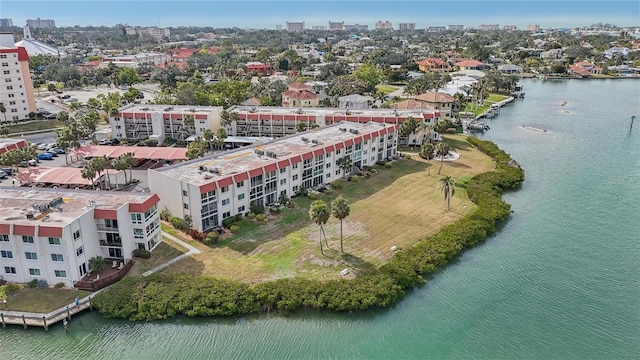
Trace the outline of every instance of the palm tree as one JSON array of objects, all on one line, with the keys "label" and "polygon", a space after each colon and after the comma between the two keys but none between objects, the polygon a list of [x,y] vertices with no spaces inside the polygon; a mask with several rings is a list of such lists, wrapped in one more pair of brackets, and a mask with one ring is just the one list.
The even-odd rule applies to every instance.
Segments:
[{"label": "palm tree", "polygon": [[98,272],[102,270],[105,267],[106,263],[103,257],[98,255],[89,259],[89,268],[90,272]]},{"label": "palm tree", "polygon": [[[110,163],[106,155],[102,157],[98,157],[91,159],[88,165],[90,165],[98,175],[98,177],[101,177],[103,171],[107,170],[108,167]],[[108,181],[108,170],[107,172],[107,183]],[[102,181],[101,184],[103,183]]]},{"label": "palm tree", "polygon": [[427,160],[428,168],[427,166],[428,172],[429,177],[430,175],[430,161],[433,156],[435,148],[433,144],[429,142],[425,142],[421,147],[420,152],[420,156],[425,159]]},{"label": "palm tree", "polygon": [[[127,174],[126,170],[129,166],[125,158],[125,154],[121,154],[123,155],[120,155],[112,161],[112,165],[116,170],[120,171],[124,171],[125,179],[125,184],[128,183],[127,178]],[[116,187],[118,186],[117,183],[117,176],[116,179]]]},{"label": "palm tree", "polygon": [[214,138],[215,137],[213,131],[210,129],[205,129],[202,136],[207,143],[209,150],[212,150],[212,146],[211,145],[212,141]]},{"label": "palm tree", "polygon": [[340,220],[340,248],[342,253],[344,253],[343,246],[343,219],[347,217],[350,212],[350,208],[348,202],[342,196],[338,196],[332,203],[331,207],[332,209],[332,214],[335,218]]},{"label": "palm tree", "polygon": [[128,167],[129,171],[129,175],[130,182],[134,180],[132,176],[132,167],[136,164],[136,160],[134,156],[134,153],[130,152],[121,155],[124,157],[124,160]]},{"label": "palm tree", "polygon": [[4,137],[8,136],[9,132],[8,126],[7,128],[4,124],[2,125],[0,125],[0,137]]},{"label": "palm tree", "polygon": [[448,210],[450,210],[450,202],[452,197],[455,193],[455,183],[456,183],[454,178],[448,175],[439,179],[440,186],[440,190],[444,193],[444,198],[447,203]]},{"label": "palm tree", "polygon": [[435,150],[436,153],[439,157],[440,155],[441,163],[438,173],[439,174],[441,173],[442,165],[443,165],[444,157],[448,154],[450,150],[450,146],[445,142],[440,142],[442,143],[437,144]]},{"label": "palm tree", "polygon": [[82,169],[81,174],[82,178],[91,180],[93,188],[95,189],[95,182],[94,180],[96,176],[96,171],[91,164],[86,164]]},{"label": "palm tree", "polygon": [[343,174],[343,178],[351,171],[352,165],[352,161],[349,155],[341,158],[336,161],[336,164],[342,172]]},{"label": "palm tree", "polygon": [[[309,216],[312,221],[320,227],[320,246],[321,254],[324,255],[322,244],[322,235],[324,234],[323,225],[327,223],[331,214],[331,212],[327,203],[321,200],[316,200],[312,202],[309,211]],[[325,243],[328,245],[325,234]]]}]

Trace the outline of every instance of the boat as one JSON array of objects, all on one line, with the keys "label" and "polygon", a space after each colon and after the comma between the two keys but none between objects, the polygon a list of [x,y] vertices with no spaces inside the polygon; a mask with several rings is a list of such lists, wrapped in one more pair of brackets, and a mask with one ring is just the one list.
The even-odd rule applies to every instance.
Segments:
[{"label": "boat", "polygon": [[465,128],[469,131],[479,131],[483,132],[489,130],[490,128],[485,122],[481,122],[474,120],[472,121],[467,123]]}]

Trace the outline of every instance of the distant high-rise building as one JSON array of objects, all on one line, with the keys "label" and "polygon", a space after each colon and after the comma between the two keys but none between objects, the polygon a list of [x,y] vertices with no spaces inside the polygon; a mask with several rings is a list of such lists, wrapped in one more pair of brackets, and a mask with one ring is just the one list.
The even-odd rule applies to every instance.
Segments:
[{"label": "distant high-rise building", "polygon": [[147,27],[149,28],[126,28],[126,35],[137,35],[143,38],[148,39],[152,39],[156,41],[160,41],[164,38],[169,38],[171,34],[169,28]]},{"label": "distant high-rise building", "polygon": [[497,24],[481,24],[478,26],[478,30],[487,31],[495,30],[499,30],[499,25]]},{"label": "distant high-rise building", "polygon": [[526,26],[527,31],[531,31],[536,32],[540,30],[540,25],[534,24],[530,24]]},{"label": "distant high-rise building", "polygon": [[427,29],[428,32],[437,32],[444,31],[446,30],[445,26],[429,26]]},{"label": "distant high-rise building", "polygon": [[312,30],[320,30],[324,31],[327,30],[327,26],[312,26]]},{"label": "distant high-rise building", "polygon": [[0,101],[4,106],[6,111],[0,119],[0,122],[28,119],[31,112],[37,112],[29,66],[29,56],[25,48],[15,46],[14,37],[12,33],[0,33],[0,68],[3,70],[0,74]]},{"label": "distant high-rise building", "polygon": [[35,19],[30,19],[26,20],[26,25],[30,27],[31,28],[54,28],[56,27],[55,22],[54,20],[48,19],[42,19],[39,18]]},{"label": "distant high-rise building", "polygon": [[340,22],[331,22],[330,20],[328,28],[330,30],[343,30],[344,28],[344,21]]},{"label": "distant high-rise building", "polygon": [[364,25],[356,24],[350,25],[350,24],[348,25],[344,25],[344,30],[351,31],[368,31],[368,25]]},{"label": "distant high-rise building", "polygon": [[391,22],[387,21],[377,21],[375,25],[375,29],[378,30],[391,30],[393,29],[392,24]]},{"label": "distant high-rise building", "polygon": [[288,22],[288,20],[285,24],[285,29],[288,31],[301,31],[305,30],[305,22]]},{"label": "distant high-rise building", "polygon": [[13,27],[13,23],[12,19],[8,18],[1,18],[0,21],[0,28],[6,28]]},{"label": "distant high-rise building", "polygon": [[398,25],[398,29],[401,30],[415,30],[416,28],[416,24],[414,23],[399,23]]},{"label": "distant high-rise building", "polygon": [[276,30],[283,30],[283,25],[279,24],[277,25],[276,26]]},{"label": "distant high-rise building", "polygon": [[503,28],[503,30],[508,31],[517,30],[517,26],[513,25],[504,25]]},{"label": "distant high-rise building", "polygon": [[464,25],[447,25],[446,28],[448,30],[464,30]]}]

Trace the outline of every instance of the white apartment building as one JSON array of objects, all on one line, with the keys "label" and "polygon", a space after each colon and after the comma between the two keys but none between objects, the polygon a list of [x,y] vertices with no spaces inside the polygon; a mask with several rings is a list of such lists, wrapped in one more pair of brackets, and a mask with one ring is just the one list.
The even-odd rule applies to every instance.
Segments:
[{"label": "white apartment building", "polygon": [[110,62],[119,67],[130,67],[135,68],[142,64],[149,64],[155,66],[167,63],[170,59],[170,56],[165,53],[137,53],[139,54],[129,55],[105,56],[99,66],[101,68],[107,68]]},{"label": "white apartment building", "polygon": [[396,155],[397,145],[397,125],[393,124],[342,122],[337,124],[308,131],[269,142],[241,148],[215,155],[161,168],[148,170],[149,189],[160,196],[159,208],[168,209],[173,216],[182,217],[189,215],[193,220],[193,227],[200,231],[208,231],[221,225],[223,220],[236,214],[249,212],[252,204],[264,206],[278,202],[282,195],[289,197],[298,193],[301,187],[309,188],[334,181],[348,175],[349,169],[342,170],[337,163],[340,158],[349,157],[353,165],[359,168]]},{"label": "white apartment building", "polygon": [[399,23],[398,25],[398,29],[402,31],[405,30],[415,30],[416,28],[416,24],[414,23]]},{"label": "white apartment building", "polygon": [[305,30],[305,22],[287,22],[289,21],[285,22],[285,27],[286,31],[301,31]]},{"label": "white apartment building", "polygon": [[[119,139],[123,138],[140,140],[148,138],[158,141],[159,146],[163,144],[165,138],[169,137],[180,140],[184,140],[193,135],[202,136],[205,129],[216,130],[219,126],[223,108],[215,106],[161,105],[152,105],[130,104],[118,109],[117,113],[109,118],[113,136]],[[185,119],[193,120],[193,124],[185,123]]]},{"label": "white apartment building", "polygon": [[25,24],[31,28],[56,28],[55,21],[51,19],[42,19],[39,18],[35,19],[27,19]]},{"label": "white apartment building", "polygon": [[89,259],[95,256],[124,260],[131,259],[133,250],[138,249],[153,250],[161,241],[160,219],[157,208],[158,196],[153,194],[65,190],[41,188],[36,189],[26,188],[5,187],[0,189],[0,275],[7,281],[23,283],[36,279],[44,279],[50,284],[62,283],[70,287],[89,272]]},{"label": "white apartment building", "polygon": [[33,87],[29,67],[29,57],[24,47],[15,47],[13,33],[0,33],[0,102],[4,105],[6,112],[0,115],[0,122],[8,122],[18,120],[29,119],[29,112],[36,112],[36,105],[33,93]]},{"label": "white apartment building", "polygon": [[[288,107],[246,106],[234,106],[226,110],[231,114],[235,113],[238,119],[227,126],[227,134],[235,136],[241,136],[260,137],[265,136],[274,138],[296,134],[298,123],[304,123],[307,129],[331,125],[342,122],[365,123],[374,123],[392,125],[398,125],[410,117],[428,125],[435,125],[441,118],[441,110],[427,109],[365,109],[309,108],[297,109]],[[406,143],[407,139],[402,138],[399,143]],[[413,134],[409,140],[413,141]]]}]

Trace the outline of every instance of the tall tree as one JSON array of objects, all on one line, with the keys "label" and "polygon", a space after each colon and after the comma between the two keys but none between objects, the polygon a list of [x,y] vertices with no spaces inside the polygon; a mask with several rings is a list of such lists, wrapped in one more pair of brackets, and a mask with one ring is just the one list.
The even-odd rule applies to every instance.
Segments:
[{"label": "tall tree", "polygon": [[206,144],[202,137],[198,136],[195,140],[189,143],[186,154],[189,159],[194,159],[203,156],[206,152]]},{"label": "tall tree", "polygon": [[341,158],[336,161],[336,164],[342,172],[343,175],[343,179],[345,177],[351,172],[353,163],[351,158],[350,156],[346,156]]},{"label": "tall tree", "polygon": [[56,140],[56,146],[61,149],[65,151],[64,156],[65,154],[65,161],[68,165],[69,161],[68,156],[71,150],[79,147],[80,143],[78,139],[78,135],[74,133],[72,129],[68,127],[64,128],[56,131],[58,137]]},{"label": "tall tree", "polygon": [[343,220],[349,215],[350,211],[349,204],[346,199],[339,195],[332,203],[332,214],[335,218],[340,220],[340,248],[342,253],[344,253],[343,246]]},{"label": "tall tree", "polygon": [[450,150],[450,146],[445,142],[441,142],[436,145],[435,151],[438,156],[440,156],[441,162],[438,174],[440,174],[442,169],[444,158],[446,156],[447,156]]},{"label": "tall tree", "polygon": [[420,156],[425,159],[427,160],[428,167],[427,168],[429,177],[430,175],[430,161],[433,157],[434,151],[435,148],[433,144],[429,142],[425,142],[421,147],[420,152]]},{"label": "tall tree", "polygon": [[439,184],[440,189],[443,193],[444,197],[444,199],[447,203],[448,210],[450,210],[450,203],[451,199],[455,193],[455,179],[448,175],[439,179]]},{"label": "tall tree", "polygon": [[6,114],[7,110],[4,104],[5,103],[0,103],[0,111],[3,115],[4,119],[4,122],[7,122]]},{"label": "tall tree", "polygon": [[90,163],[88,163],[82,168],[81,173],[82,178],[91,180],[92,186],[95,190],[95,180],[97,173],[96,171]]},{"label": "tall tree", "polygon": [[[309,211],[309,216],[312,221],[320,227],[320,246],[321,254],[325,255],[324,254],[322,244],[322,237],[324,233],[323,225],[327,223],[331,214],[330,209],[326,202],[320,200],[316,200],[312,202]],[[328,248],[328,243],[325,236],[325,242]]]},{"label": "tall tree", "polygon": [[224,145],[224,142],[227,137],[227,133],[225,129],[226,128],[221,127],[216,131],[215,136],[214,145],[219,149],[223,149]]},{"label": "tall tree", "polygon": [[210,129],[206,129],[203,131],[203,135],[202,135],[207,144],[208,149],[211,150],[212,150],[212,142],[215,136],[212,130]]}]

